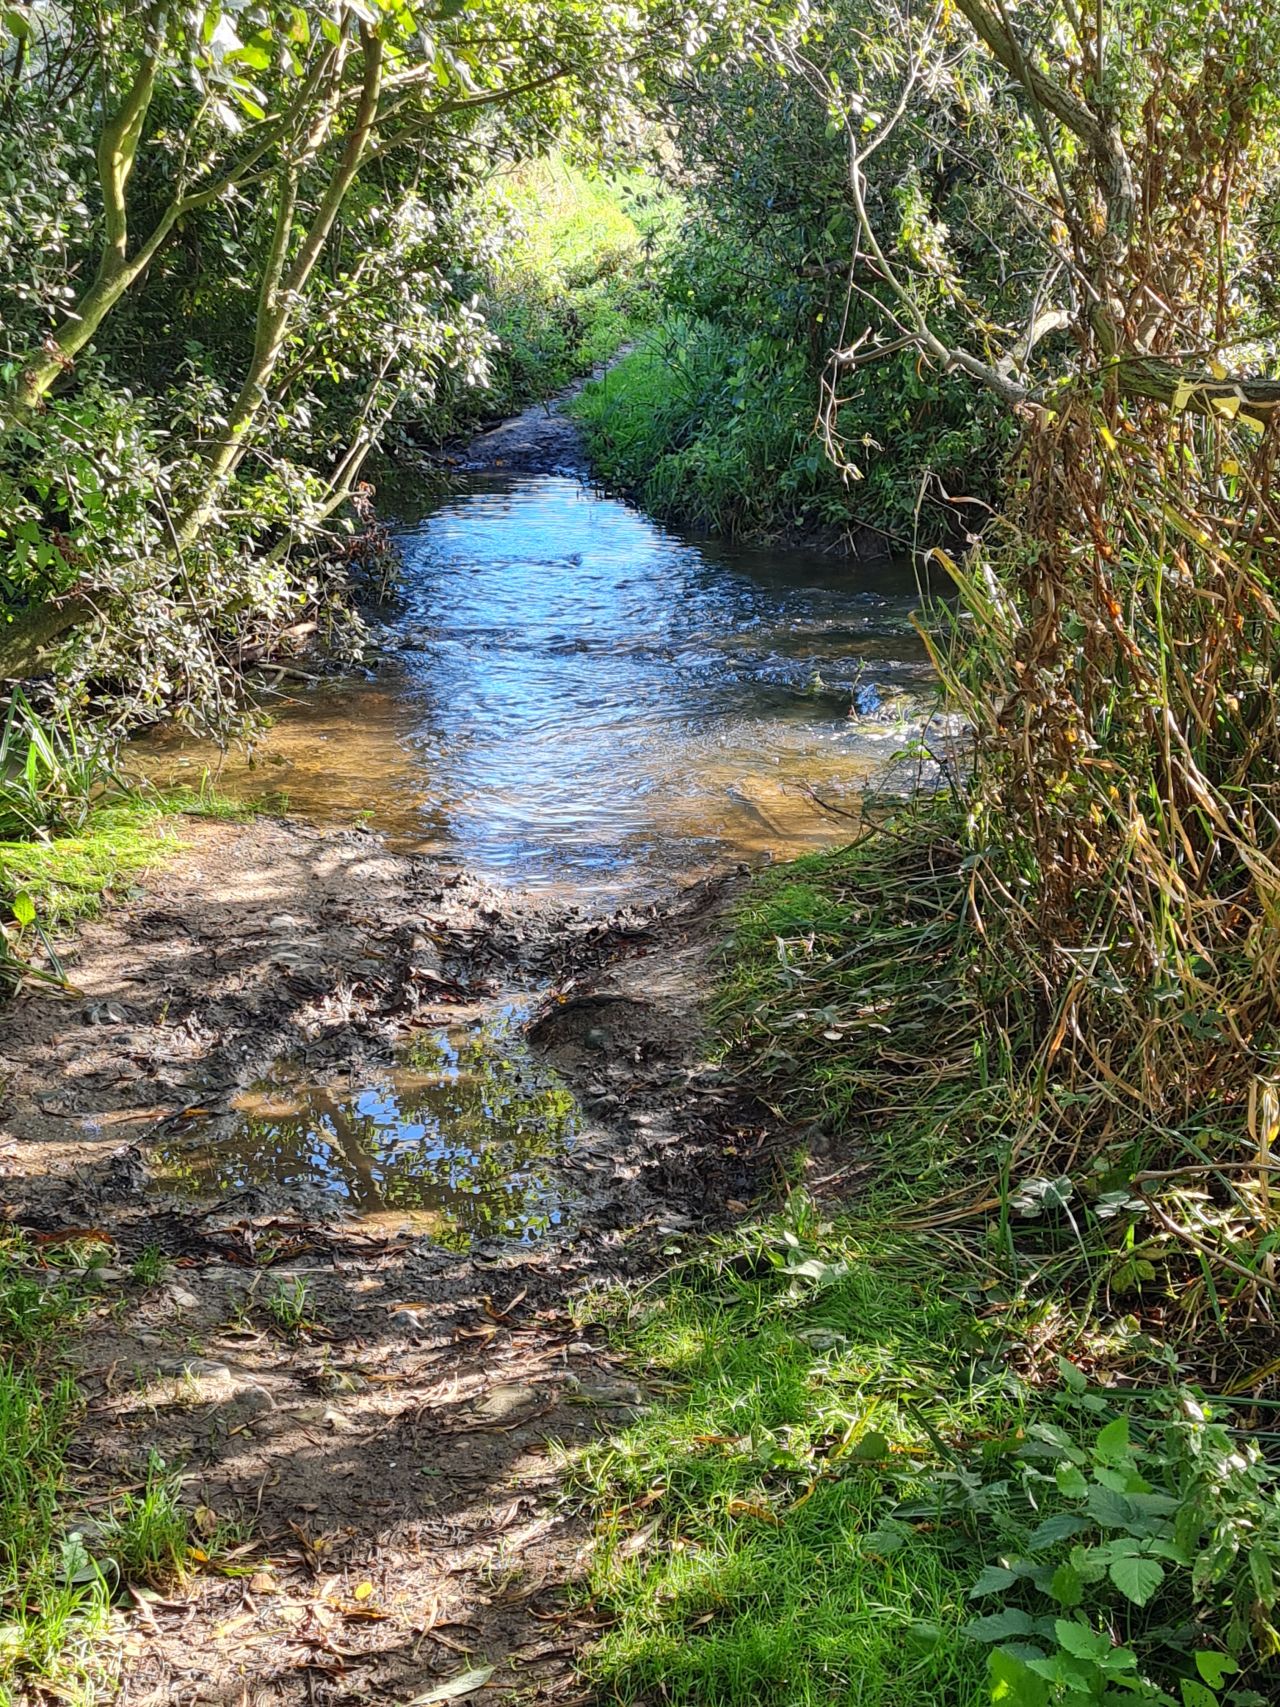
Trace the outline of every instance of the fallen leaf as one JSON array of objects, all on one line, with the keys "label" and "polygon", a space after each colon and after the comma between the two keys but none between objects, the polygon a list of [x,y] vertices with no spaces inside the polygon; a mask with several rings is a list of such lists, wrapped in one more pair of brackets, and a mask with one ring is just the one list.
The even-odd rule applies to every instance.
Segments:
[{"label": "fallen leaf", "polygon": [[485,1685],[493,1674],[495,1667],[485,1666],[457,1674],[452,1678],[413,1698],[403,1707],[430,1707],[434,1703],[454,1700],[471,1693]]},{"label": "fallen leaf", "polygon": [[103,1229],[96,1227],[77,1227],[73,1226],[53,1232],[31,1234],[32,1243],[38,1246],[45,1246],[76,1242],[91,1242],[110,1246],[114,1244],[112,1236]]},{"label": "fallen leaf", "polygon": [[729,1501],[727,1509],[730,1515],[750,1517],[776,1526],[779,1520],[776,1514],[767,1507],[754,1502],[736,1499]]}]

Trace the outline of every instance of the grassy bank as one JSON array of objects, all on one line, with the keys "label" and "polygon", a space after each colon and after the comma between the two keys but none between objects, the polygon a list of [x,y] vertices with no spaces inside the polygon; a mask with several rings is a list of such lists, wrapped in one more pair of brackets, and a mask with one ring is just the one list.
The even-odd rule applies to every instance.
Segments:
[{"label": "grassy bank", "polygon": [[797,1186],[785,1208],[688,1257],[659,1289],[602,1303],[600,1311],[662,1396],[639,1422],[589,1457],[579,1476],[598,1530],[591,1594],[610,1623],[591,1660],[597,1678],[619,1702],[925,1704],[966,1707],[989,1699],[1019,1707],[1138,1700],[1188,1707],[1275,1700],[1280,1498],[1271,1464],[1274,1376],[1257,1362],[1266,1340],[1229,1275],[1203,1276],[1172,1244],[1158,1248],[1114,1152],[1048,1175],[1017,1154],[1012,1138],[1043,1087],[1017,1053],[1016,999],[999,1006],[966,900],[973,873],[958,812],[935,802],[849,850],[804,860],[761,877],[741,912],[717,1012],[728,1048],[749,1082],[804,1133],[818,1203]]},{"label": "grassy bank", "polygon": [[660,518],[709,532],[759,541],[879,534],[890,548],[945,538],[955,522],[947,510],[919,503],[921,480],[931,471],[947,478],[962,463],[976,476],[985,450],[975,424],[949,411],[910,374],[897,376],[897,389],[864,400],[859,443],[891,438],[897,450],[893,459],[868,452],[856,474],[841,472],[827,456],[817,430],[818,384],[807,348],[793,339],[670,309],[642,335],[637,348],[586,389],[573,406],[597,471]]},{"label": "grassy bank", "polygon": [[670,314],[604,377],[586,387],[572,408],[583,429],[594,466],[609,481],[630,493],[653,515],[710,532],[761,539],[826,531],[846,525],[850,512],[845,488],[814,440],[812,387],[801,352],[767,337],[742,338],[708,320]]}]

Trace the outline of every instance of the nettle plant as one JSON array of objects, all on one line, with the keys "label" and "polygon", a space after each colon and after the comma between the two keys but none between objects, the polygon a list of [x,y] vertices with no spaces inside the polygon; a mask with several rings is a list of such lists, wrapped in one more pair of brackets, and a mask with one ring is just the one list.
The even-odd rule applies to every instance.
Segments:
[{"label": "nettle plant", "polygon": [[1080,1372],[1065,1362],[1060,1422],[1034,1423],[1015,1454],[1016,1475],[971,1491],[970,1506],[1000,1524],[1003,1551],[983,1569],[970,1597],[1004,1604],[967,1625],[970,1637],[994,1644],[990,1659],[991,1699],[1007,1707],[1064,1707],[1142,1701],[1177,1707],[1264,1707],[1275,1698],[1277,1678],[1269,1664],[1280,1651],[1275,1605],[1280,1597],[1280,1485],[1256,1444],[1217,1422],[1188,1394],[1164,1416],[1132,1423],[1124,1414],[1103,1421],[1113,1402],[1089,1391]]}]

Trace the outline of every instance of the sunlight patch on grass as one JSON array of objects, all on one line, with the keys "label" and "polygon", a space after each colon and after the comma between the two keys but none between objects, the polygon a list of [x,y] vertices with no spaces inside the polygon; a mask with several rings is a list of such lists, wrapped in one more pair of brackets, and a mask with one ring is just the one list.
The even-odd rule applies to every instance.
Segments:
[{"label": "sunlight patch on grass", "polygon": [[128,794],[94,807],[82,829],[66,834],[0,841],[0,899],[24,893],[31,899],[38,921],[49,930],[98,913],[103,906],[126,895],[134,881],[153,866],[176,853],[182,846],[176,820],[184,816],[243,822],[255,816],[254,808],[207,791],[182,790],[153,794]]},{"label": "sunlight patch on grass", "polygon": [[959,1632],[971,1615],[972,1541],[953,1519],[928,1508],[909,1521],[909,1542],[886,1518],[918,1494],[929,1507],[931,1486],[962,1448],[1010,1439],[1022,1420],[1022,1399],[1004,1370],[999,1346],[966,1301],[944,1297],[926,1252],[853,1219],[824,1224],[799,1194],[784,1213],[723,1240],[625,1318],[622,1299],[599,1305],[637,1364],[671,1394],[629,1430],[590,1452],[574,1473],[600,1517],[591,1591],[595,1606],[616,1620],[589,1660],[592,1677],[622,1703],[658,1698],[702,1707],[815,1707],[836,1702],[878,1707],[975,1702],[984,1698],[985,1654]]}]

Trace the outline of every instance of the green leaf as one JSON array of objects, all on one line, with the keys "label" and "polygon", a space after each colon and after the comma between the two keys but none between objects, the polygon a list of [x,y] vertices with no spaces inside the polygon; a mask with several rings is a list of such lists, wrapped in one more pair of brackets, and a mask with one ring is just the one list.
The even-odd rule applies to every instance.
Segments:
[{"label": "green leaf", "polygon": [[1264,1607],[1269,1607],[1275,1603],[1275,1588],[1274,1577],[1269,1559],[1262,1547],[1255,1546],[1249,1549],[1248,1558],[1249,1571],[1259,1600]]},{"label": "green leaf", "polygon": [[1010,1637],[1030,1634],[1033,1629],[1033,1621],[1027,1613],[1013,1608],[1007,1608],[1002,1612],[974,1620],[963,1627],[965,1634],[978,1641],[1003,1641]]},{"label": "green leaf", "polygon": [[1239,1669],[1237,1661],[1229,1655],[1210,1650],[1198,1650],[1194,1657],[1197,1670],[1204,1682],[1214,1689],[1220,1689],[1226,1676],[1237,1673]]},{"label": "green leaf", "polygon": [[1054,1627],[1060,1646],[1073,1657],[1084,1660],[1100,1661],[1111,1651],[1112,1645],[1110,1637],[1077,1620],[1056,1619]]},{"label": "green leaf", "polygon": [[978,1598],[1005,1589],[1018,1580],[1016,1573],[1003,1567],[987,1565],[969,1591],[969,1599]]},{"label": "green leaf", "polygon": [[1050,1594],[1059,1604],[1069,1609],[1079,1606],[1083,1598],[1083,1579],[1080,1573],[1072,1564],[1064,1562],[1054,1571],[1050,1588]]},{"label": "green leaf", "polygon": [[242,63],[256,70],[268,70],[272,61],[269,36],[261,32],[225,56],[228,62]]},{"label": "green leaf", "polygon": [[1028,1541],[1028,1550],[1035,1551],[1073,1537],[1089,1527],[1084,1518],[1068,1513],[1060,1513],[1047,1518],[1039,1524]]},{"label": "green leaf", "polygon": [[1095,1442],[1095,1452],[1098,1458],[1105,1463],[1116,1464],[1128,1456],[1130,1449],[1130,1430],[1127,1416],[1121,1416],[1108,1423],[1099,1433]]},{"label": "green leaf", "polygon": [[1035,1675],[1021,1658],[1000,1648],[989,1654],[988,1663],[991,1701],[999,1707],[1047,1707],[1048,1690],[1044,1681]]},{"label": "green leaf", "polygon": [[25,928],[34,923],[36,916],[36,910],[34,902],[30,894],[26,890],[18,892],[13,898],[12,905],[13,917],[19,925]]},{"label": "green leaf", "polygon": [[872,1430],[861,1437],[850,1450],[849,1457],[854,1460],[879,1462],[890,1457],[890,1443],[885,1435],[878,1431]]},{"label": "green leaf", "polygon": [[1179,1682],[1184,1707],[1219,1707],[1218,1697],[1203,1684],[1194,1680],[1184,1678]]},{"label": "green leaf", "polygon": [[1059,1372],[1068,1388],[1075,1393],[1083,1393],[1087,1386],[1087,1378],[1073,1363],[1059,1356],[1058,1361]]},{"label": "green leaf", "polygon": [[1094,1486],[1089,1489],[1087,1508],[1090,1514],[1101,1527],[1112,1529],[1126,1529],[1135,1521],[1135,1508],[1128,1497],[1101,1486]]},{"label": "green leaf", "polygon": [[1076,1498],[1084,1497],[1088,1491],[1088,1483],[1081,1470],[1075,1464],[1059,1464],[1055,1472],[1055,1480],[1060,1491],[1067,1497]]},{"label": "green leaf", "polygon": [[1132,1603],[1144,1607],[1156,1592],[1164,1578],[1164,1569],[1158,1560],[1147,1556],[1121,1556],[1112,1559],[1108,1574],[1115,1585]]}]

